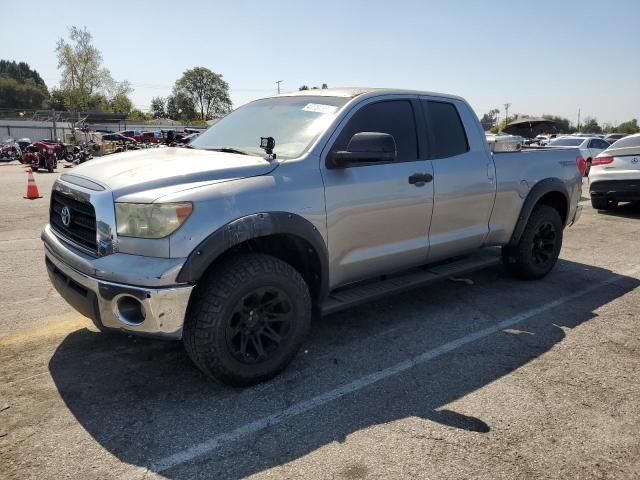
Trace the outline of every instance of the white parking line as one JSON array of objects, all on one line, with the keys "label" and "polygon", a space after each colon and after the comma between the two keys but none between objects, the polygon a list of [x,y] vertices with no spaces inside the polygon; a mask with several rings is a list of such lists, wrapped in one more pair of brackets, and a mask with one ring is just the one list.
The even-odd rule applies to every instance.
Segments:
[{"label": "white parking line", "polygon": [[219,434],[205,441],[154,462],[148,470],[159,473],[180,465],[216,450],[225,444],[239,440],[265,428],[275,425],[338,399],[450,352],[468,344],[486,337],[597,290],[606,285],[612,284],[640,272],[640,267],[636,267],[622,274],[618,274],[587,288],[511,317],[491,326],[469,334],[384,369],[359,378],[349,383],[306,400],[296,403],[281,411],[241,426],[233,430]]}]

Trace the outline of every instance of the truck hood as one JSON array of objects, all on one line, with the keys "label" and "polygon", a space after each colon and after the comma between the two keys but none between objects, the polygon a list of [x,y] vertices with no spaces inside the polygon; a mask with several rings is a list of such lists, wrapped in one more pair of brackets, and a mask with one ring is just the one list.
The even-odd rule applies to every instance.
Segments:
[{"label": "truck hood", "polygon": [[89,161],[75,168],[67,176],[76,176],[98,181],[113,190],[114,198],[126,195],[153,190],[166,193],[169,187],[179,187],[175,190],[197,187],[199,185],[268,174],[278,166],[277,161],[269,161],[261,157],[184,148],[167,147],[125,152]]}]

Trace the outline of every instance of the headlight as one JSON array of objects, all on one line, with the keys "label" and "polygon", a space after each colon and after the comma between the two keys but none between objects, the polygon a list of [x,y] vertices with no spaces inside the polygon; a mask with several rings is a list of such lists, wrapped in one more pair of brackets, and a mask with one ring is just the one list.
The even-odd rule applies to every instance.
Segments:
[{"label": "headlight", "polygon": [[183,203],[147,204],[121,203],[116,203],[115,208],[117,231],[118,235],[131,237],[150,238],[154,239],[166,237],[178,229],[185,222],[192,212],[192,203]]},{"label": "headlight", "polygon": [[48,149],[47,151],[49,154],[53,154],[53,150],[52,149]]}]

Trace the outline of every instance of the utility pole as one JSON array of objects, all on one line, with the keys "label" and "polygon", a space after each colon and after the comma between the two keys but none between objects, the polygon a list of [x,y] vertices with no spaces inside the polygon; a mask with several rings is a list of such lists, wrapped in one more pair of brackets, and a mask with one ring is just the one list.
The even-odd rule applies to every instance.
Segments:
[{"label": "utility pole", "polygon": [[509,108],[511,105],[511,103],[506,103],[504,104],[505,112],[505,128],[508,124],[508,112]]},{"label": "utility pole", "polygon": [[52,118],[53,128],[53,139],[55,140],[57,137],[56,118],[56,113],[55,109],[51,109]]},{"label": "utility pole", "polygon": [[580,122],[581,110],[579,107],[578,114],[577,127],[577,131],[580,132]]},{"label": "utility pole", "polygon": [[281,93],[280,88],[280,84],[284,81],[282,80],[278,80],[277,82],[276,80],[277,88],[277,93],[279,94]]}]

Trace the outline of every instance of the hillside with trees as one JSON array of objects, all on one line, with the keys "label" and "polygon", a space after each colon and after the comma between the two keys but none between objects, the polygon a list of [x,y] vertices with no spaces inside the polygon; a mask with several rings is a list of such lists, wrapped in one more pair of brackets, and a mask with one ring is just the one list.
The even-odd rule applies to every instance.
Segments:
[{"label": "hillside with trees", "polygon": [[7,109],[37,109],[42,108],[45,102],[49,97],[49,92],[45,83],[36,70],[30,68],[28,64],[24,62],[18,62],[6,60],[0,60],[0,108]]}]

